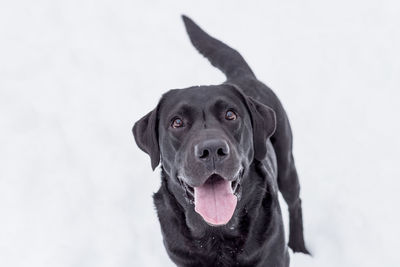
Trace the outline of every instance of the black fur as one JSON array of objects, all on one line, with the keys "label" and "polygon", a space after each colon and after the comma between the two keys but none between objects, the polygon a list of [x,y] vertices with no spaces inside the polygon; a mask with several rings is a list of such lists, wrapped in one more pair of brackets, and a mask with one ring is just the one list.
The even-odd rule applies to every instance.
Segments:
[{"label": "black fur", "polygon": [[[292,153],[292,134],[287,116],[278,98],[268,87],[256,79],[255,75],[239,53],[206,33],[187,17],[182,16],[192,44],[215,66],[225,73],[227,80],[224,84],[213,86],[202,86],[170,91],[163,96],[156,108],[136,123],[133,129],[136,142],[141,149],[150,155],[153,170],[161,162],[162,184],[160,190],[153,196],[161,226],[166,249],[171,259],[179,266],[289,266],[289,260],[278,199],[278,189],[289,206],[290,224],[289,247],[296,252],[308,253],[304,243],[303,234],[301,201],[299,196],[300,188]],[[237,170],[243,170],[240,186],[239,200],[233,217],[225,226],[209,226],[194,209],[190,194],[183,185],[195,187],[203,184],[212,172],[217,172],[226,179],[234,179]],[[197,160],[193,152],[193,146],[211,138],[219,138],[228,144],[230,152],[226,160],[211,167]],[[238,119],[233,122],[225,121],[221,115],[229,108],[233,108],[238,114]],[[175,129],[171,127],[171,120],[177,116],[182,119],[185,127]]]}]

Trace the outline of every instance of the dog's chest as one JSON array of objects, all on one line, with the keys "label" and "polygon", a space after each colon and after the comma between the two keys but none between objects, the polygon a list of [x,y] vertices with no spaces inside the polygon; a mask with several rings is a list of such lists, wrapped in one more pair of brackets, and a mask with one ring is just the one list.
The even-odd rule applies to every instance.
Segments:
[{"label": "dog's chest", "polygon": [[194,244],[200,254],[198,259],[201,259],[201,264],[204,266],[243,266],[240,255],[243,253],[243,248],[244,242],[239,236],[217,235],[211,235],[204,238],[195,240]]}]

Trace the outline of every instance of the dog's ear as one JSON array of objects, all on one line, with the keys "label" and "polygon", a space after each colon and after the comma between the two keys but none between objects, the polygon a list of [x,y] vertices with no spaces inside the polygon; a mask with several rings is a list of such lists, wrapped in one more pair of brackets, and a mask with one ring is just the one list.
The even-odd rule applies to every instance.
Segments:
[{"label": "dog's ear", "polygon": [[151,164],[153,171],[157,167],[160,161],[160,152],[158,140],[158,121],[157,117],[159,104],[157,107],[139,120],[135,124],[132,130],[135,140],[140,149],[147,153],[151,159]]},{"label": "dog's ear", "polygon": [[254,158],[260,161],[266,157],[267,151],[267,147],[266,143],[267,139],[273,135],[275,131],[276,127],[276,116],[274,110],[271,108],[252,98],[253,97],[244,96],[249,110],[252,122],[253,130],[254,156]]},{"label": "dog's ear", "polygon": [[276,115],[273,109],[267,106],[253,98],[244,94],[242,90],[237,85],[229,83],[224,83],[232,87],[233,87],[243,100],[248,109],[249,113],[250,113],[253,130],[253,138],[254,154],[254,158],[260,161],[264,159],[267,153],[267,146],[266,141],[274,134],[276,127]]}]

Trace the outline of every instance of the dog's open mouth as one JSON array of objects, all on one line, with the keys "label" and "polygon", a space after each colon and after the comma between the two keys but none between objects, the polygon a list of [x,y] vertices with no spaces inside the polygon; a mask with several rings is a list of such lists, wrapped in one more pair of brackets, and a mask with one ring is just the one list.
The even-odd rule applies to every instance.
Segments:
[{"label": "dog's open mouth", "polygon": [[195,211],[202,216],[202,217],[208,224],[216,226],[227,224],[233,216],[241,190],[240,184],[243,173],[242,169],[238,174],[234,181],[229,181],[217,174],[212,174],[203,185],[196,187],[192,187],[188,185],[180,179],[181,184],[184,188],[189,199],[195,206]]}]

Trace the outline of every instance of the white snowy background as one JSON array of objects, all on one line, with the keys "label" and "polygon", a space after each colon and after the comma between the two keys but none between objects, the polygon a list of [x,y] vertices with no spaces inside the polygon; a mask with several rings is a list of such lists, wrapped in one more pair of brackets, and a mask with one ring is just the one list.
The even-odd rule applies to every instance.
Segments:
[{"label": "white snowy background", "polygon": [[1,0],[0,5],[0,267],[85,267],[172,266],[163,247],[159,225],[152,202],[152,194],[160,187],[159,171],[151,172],[149,157],[138,149],[130,132],[134,122],[154,107],[162,93],[170,89],[202,84],[219,84],[225,77],[196,52],[189,42],[180,18],[181,13],[189,15],[207,31],[240,51],[260,79],[274,89],[286,108],[293,127],[295,156],[301,181],[306,241],[314,256],[291,255],[292,266],[303,267],[400,266],[399,248],[400,162],[400,92],[400,4],[394,0],[324,1],[316,0],[294,1],[137,1],[133,0],[93,1],[72,0],[11,1]]}]

